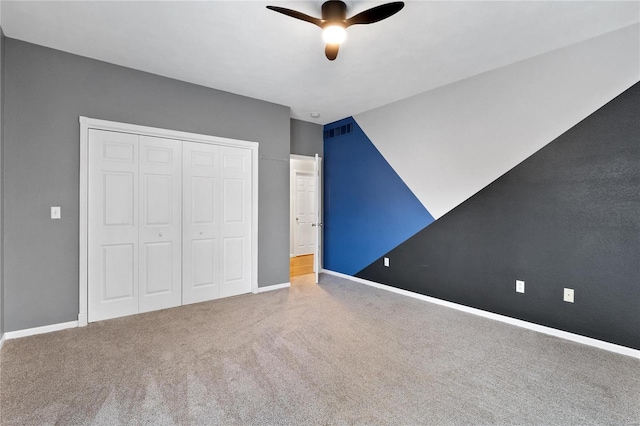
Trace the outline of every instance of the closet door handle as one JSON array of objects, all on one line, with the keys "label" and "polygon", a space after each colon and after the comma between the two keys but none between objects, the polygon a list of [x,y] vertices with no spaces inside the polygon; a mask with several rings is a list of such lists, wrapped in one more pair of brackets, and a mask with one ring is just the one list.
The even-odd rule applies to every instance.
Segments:
[{"label": "closet door handle", "polygon": [[163,233],[161,232],[159,232],[159,237],[162,237],[163,235]]},{"label": "closet door handle", "polygon": [[203,235],[204,233],[204,231],[200,231],[199,234],[199,235]]}]

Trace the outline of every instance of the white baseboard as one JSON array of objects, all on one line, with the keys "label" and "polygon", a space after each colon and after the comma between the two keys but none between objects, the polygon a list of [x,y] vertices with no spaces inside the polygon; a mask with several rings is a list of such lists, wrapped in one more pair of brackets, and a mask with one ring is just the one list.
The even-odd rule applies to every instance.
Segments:
[{"label": "white baseboard", "polygon": [[2,349],[2,347],[6,338],[5,334],[2,334],[0,337],[0,349]]},{"label": "white baseboard", "polygon": [[290,282],[262,287],[258,287],[258,293],[262,293],[264,292],[276,290],[290,287]]},{"label": "white baseboard", "polygon": [[40,334],[52,332],[66,329],[78,327],[78,321],[71,321],[69,322],[61,323],[38,327],[21,330],[6,332],[4,336],[7,340],[30,336]]},{"label": "white baseboard", "polygon": [[493,313],[424,295],[355,277],[322,268],[322,272],[356,282],[402,295],[425,301],[483,317],[499,321],[516,326],[590,346],[628,356],[640,359],[640,350],[633,349],[628,347],[607,342],[568,332],[498,314]]}]

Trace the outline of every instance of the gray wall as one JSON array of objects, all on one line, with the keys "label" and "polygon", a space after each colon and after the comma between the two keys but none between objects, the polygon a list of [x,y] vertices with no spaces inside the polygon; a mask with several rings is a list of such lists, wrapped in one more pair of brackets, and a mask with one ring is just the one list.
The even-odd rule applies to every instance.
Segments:
[{"label": "gray wall", "polygon": [[[290,111],[287,107],[206,88],[78,56],[11,39],[5,39],[5,80],[4,176],[5,202],[4,209],[5,231],[4,238],[5,330],[10,331],[75,320],[78,312],[79,115],[96,118],[260,142],[259,180],[259,286],[289,282],[288,266]],[[53,221],[48,218],[51,205],[61,205],[62,219]]]},{"label": "gray wall", "polygon": [[315,123],[306,122],[301,120],[291,119],[291,138],[290,153],[292,154],[308,156],[314,156],[317,152],[321,157],[323,154],[323,126]]}]

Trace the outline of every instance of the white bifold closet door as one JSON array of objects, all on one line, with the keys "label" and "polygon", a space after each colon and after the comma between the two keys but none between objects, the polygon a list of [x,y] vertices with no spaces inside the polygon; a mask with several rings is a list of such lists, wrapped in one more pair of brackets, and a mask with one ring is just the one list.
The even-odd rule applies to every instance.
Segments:
[{"label": "white bifold closet door", "polygon": [[227,297],[251,292],[251,242],[252,234],[251,217],[252,183],[251,174],[252,168],[250,150],[223,146],[221,150],[221,169],[222,203],[221,228],[222,274],[220,292],[220,297]]},{"label": "white bifold closet door", "polygon": [[139,227],[139,257],[140,265],[139,312],[147,312],[181,305],[181,283],[182,261],[181,245],[182,225],[182,156],[181,141],[144,136],[140,136],[139,143],[140,156],[139,173],[140,200],[139,205],[140,222]]},{"label": "white bifold closet door", "polygon": [[88,208],[89,218],[88,241],[88,318],[90,322],[138,313],[139,263],[138,224],[139,195],[138,190],[138,135],[94,130],[90,130],[89,162]]},{"label": "white bifold closet door", "polygon": [[89,159],[88,212],[88,322],[96,321],[251,292],[252,192],[252,158],[250,149],[91,129],[89,133],[88,155]]},{"label": "white bifold closet door", "polygon": [[90,132],[89,157],[89,218],[88,313],[90,322],[181,305],[181,141],[96,130]]},{"label": "white bifold closet door", "polygon": [[246,149],[195,143],[184,141],[183,146],[183,267],[182,296],[183,304],[193,303],[251,292],[251,152]]}]

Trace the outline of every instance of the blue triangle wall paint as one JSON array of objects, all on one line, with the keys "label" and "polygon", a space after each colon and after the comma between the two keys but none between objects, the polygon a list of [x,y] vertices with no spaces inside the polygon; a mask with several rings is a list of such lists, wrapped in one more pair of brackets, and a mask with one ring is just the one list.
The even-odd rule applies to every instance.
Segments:
[{"label": "blue triangle wall paint", "polygon": [[324,268],[350,275],[355,274],[433,222],[432,216],[387,162],[353,118],[349,117],[325,126],[324,149]]}]

